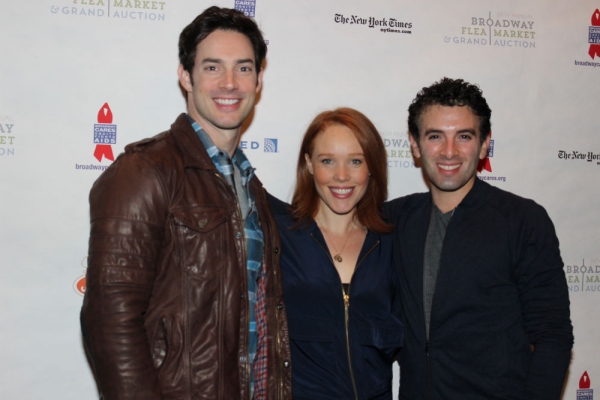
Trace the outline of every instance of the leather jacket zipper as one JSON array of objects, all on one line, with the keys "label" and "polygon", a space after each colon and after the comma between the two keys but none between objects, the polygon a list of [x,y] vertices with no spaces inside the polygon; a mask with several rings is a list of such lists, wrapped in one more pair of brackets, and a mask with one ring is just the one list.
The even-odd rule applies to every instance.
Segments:
[{"label": "leather jacket zipper", "polygon": [[[248,349],[249,335],[249,324],[248,318],[243,322],[243,326],[246,328],[247,336],[245,359],[246,357],[246,375],[248,378],[246,384],[246,393],[248,393],[248,398],[251,398],[250,394],[251,380],[251,365],[253,360],[250,360]],[[242,214],[240,205],[235,192],[227,181],[219,172],[215,171],[214,173],[225,185],[233,194],[236,202],[238,218],[242,221]],[[247,269],[247,260],[245,232],[242,227],[241,232],[242,243],[244,244],[242,247],[242,264],[244,267],[246,282],[248,274]],[[247,317],[248,317],[251,310],[247,291],[248,291],[246,284],[246,292],[243,293],[248,312]],[[224,303],[221,298],[219,303],[223,304]]]}]

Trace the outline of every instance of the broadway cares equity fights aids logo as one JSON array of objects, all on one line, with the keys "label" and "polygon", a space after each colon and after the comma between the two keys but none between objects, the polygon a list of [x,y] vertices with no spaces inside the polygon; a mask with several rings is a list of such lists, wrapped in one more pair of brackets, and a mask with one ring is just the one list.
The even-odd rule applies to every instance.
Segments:
[{"label": "broadway cares equity fights aids logo", "polygon": [[83,17],[106,18],[125,20],[160,22],[165,22],[165,11],[167,2],[163,0],[159,1],[145,0],[51,0],[54,2],[50,7],[50,12],[55,15],[71,17]]},{"label": "broadway cares equity fights aids logo", "polygon": [[[586,47],[588,55],[594,61],[596,57],[600,58],[600,12],[597,8],[592,14],[591,19],[591,26],[589,26],[588,35],[588,41],[589,47]],[[575,60],[575,66],[596,67],[600,67],[600,60],[596,60],[599,62],[587,61],[583,61]]]},{"label": "broadway cares equity fights aids logo", "polygon": [[235,0],[234,7],[237,10],[243,12],[246,16],[253,17],[255,16],[256,2],[256,0]]},{"label": "broadway cares equity fights aids logo", "polygon": [[97,119],[98,123],[94,125],[94,143],[96,144],[94,152],[94,157],[101,163],[103,156],[114,162],[114,157],[111,145],[116,144],[117,126],[112,124],[113,118],[112,112],[107,102],[99,110]]},{"label": "broadway cares equity fights aids logo", "polygon": [[[506,182],[506,176],[488,175],[487,174],[483,175],[482,172],[484,171],[492,173],[492,167],[490,158],[494,158],[494,150],[495,140],[490,139],[490,142],[487,154],[484,159],[480,160],[477,169],[478,173],[478,178],[485,181],[495,181]],[[490,138],[491,138],[493,132],[490,132]]]},{"label": "broadway cares equity fights aids logo", "polygon": [[591,389],[591,383],[587,371],[585,371],[581,377],[579,381],[579,388],[576,394],[577,395],[576,400],[593,400],[593,389]]},{"label": "broadway cares equity fights aids logo", "polygon": [[[103,159],[114,161],[114,155],[112,145],[115,145],[117,140],[117,125],[112,124],[113,120],[113,115],[108,103],[104,103],[98,112],[97,117],[97,124],[94,124],[93,135],[93,141],[94,145],[93,156],[98,162],[102,162]],[[98,170],[103,171],[108,167],[107,165],[87,164],[77,164],[76,162],[75,167],[78,170]]]},{"label": "broadway cares equity fights aids logo", "polygon": [[451,44],[456,44],[486,46],[518,48],[527,48],[531,49],[535,48],[537,36],[535,29],[535,22],[531,14],[524,13],[502,12],[489,12],[487,16],[472,16],[452,34],[444,36],[444,42]]}]

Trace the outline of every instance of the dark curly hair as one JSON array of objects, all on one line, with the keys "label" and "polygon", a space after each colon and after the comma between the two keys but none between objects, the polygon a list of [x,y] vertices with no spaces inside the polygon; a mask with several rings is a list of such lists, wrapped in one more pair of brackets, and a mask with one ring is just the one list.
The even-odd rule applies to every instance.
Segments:
[{"label": "dark curly hair", "polygon": [[233,31],[238,32],[246,36],[252,44],[255,55],[255,64],[257,75],[260,71],[264,60],[266,56],[267,48],[261,32],[254,20],[246,16],[241,12],[235,9],[223,8],[213,6],[208,8],[194,19],[189,25],[184,28],[179,37],[179,60],[184,69],[191,74],[193,70],[195,62],[196,50],[199,43],[215,30]]},{"label": "dark curly hair", "polygon": [[418,143],[421,116],[429,106],[437,105],[446,106],[468,106],[471,110],[479,119],[480,140],[482,144],[487,138],[491,131],[491,110],[482,94],[481,89],[476,85],[468,83],[461,79],[453,79],[445,77],[428,87],[423,88],[417,95],[409,107],[408,125],[409,133]]}]

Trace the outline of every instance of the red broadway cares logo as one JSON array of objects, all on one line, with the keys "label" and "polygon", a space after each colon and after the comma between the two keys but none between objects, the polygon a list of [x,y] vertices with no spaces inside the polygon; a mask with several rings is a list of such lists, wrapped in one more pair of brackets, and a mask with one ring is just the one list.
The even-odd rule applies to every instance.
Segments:
[{"label": "red broadway cares logo", "polygon": [[[111,144],[96,144],[94,152],[94,157],[100,162],[103,156],[109,160],[114,161],[114,157]],[[101,108],[98,113],[97,120],[99,124],[112,124],[113,118],[113,114],[107,102]]]},{"label": "red broadway cares logo", "polygon": [[592,59],[595,59],[595,56],[600,56],[600,46],[599,42],[600,30],[600,12],[597,8],[592,15],[591,22],[589,38],[590,46],[588,53]]},{"label": "red broadway cares logo", "polygon": [[579,381],[579,389],[589,389],[591,384],[588,374],[586,370],[583,375],[581,377]]},{"label": "red broadway cares logo", "polygon": [[[491,163],[489,158],[490,152],[488,148],[488,154],[485,158],[480,160],[478,164],[477,171],[480,172],[485,169],[486,171],[491,172],[492,172],[492,170]],[[492,136],[492,132],[490,130],[490,141]]]}]

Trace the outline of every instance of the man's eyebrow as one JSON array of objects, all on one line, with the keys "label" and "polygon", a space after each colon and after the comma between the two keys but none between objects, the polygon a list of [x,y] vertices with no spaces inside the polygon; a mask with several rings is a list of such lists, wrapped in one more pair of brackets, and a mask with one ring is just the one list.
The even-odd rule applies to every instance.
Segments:
[{"label": "man's eyebrow", "polygon": [[206,58],[201,61],[203,63],[223,63],[223,61],[222,59],[214,58]]},{"label": "man's eyebrow", "polygon": [[[458,129],[457,133],[470,133],[474,135],[476,135],[476,130],[471,128],[467,128],[459,130]],[[439,133],[443,133],[443,131],[442,129],[432,128],[425,131],[424,134]]]},{"label": "man's eyebrow", "polygon": [[[217,58],[206,58],[201,61],[203,63],[212,63],[223,64],[224,62],[224,60]],[[247,59],[240,59],[236,61],[236,64],[254,63],[254,60],[249,58]]]}]

